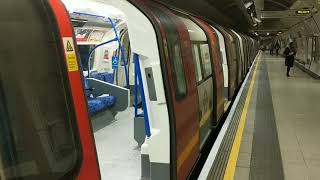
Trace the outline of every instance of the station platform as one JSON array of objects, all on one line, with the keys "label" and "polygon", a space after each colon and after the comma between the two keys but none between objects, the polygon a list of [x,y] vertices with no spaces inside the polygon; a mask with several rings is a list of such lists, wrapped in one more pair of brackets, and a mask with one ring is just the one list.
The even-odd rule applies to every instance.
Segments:
[{"label": "station platform", "polygon": [[320,115],[319,105],[320,97],[320,81],[313,78],[296,67],[292,68],[290,77],[286,77],[286,68],[284,65],[284,58],[280,56],[273,56],[262,52],[257,57],[253,66],[240,91],[215,143],[213,148],[198,179],[253,180],[316,180],[320,178],[320,123],[319,119]]}]

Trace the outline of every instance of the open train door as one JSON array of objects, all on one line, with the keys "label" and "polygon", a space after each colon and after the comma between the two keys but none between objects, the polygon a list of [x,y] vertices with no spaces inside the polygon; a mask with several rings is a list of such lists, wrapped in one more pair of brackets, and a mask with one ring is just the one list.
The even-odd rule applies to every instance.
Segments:
[{"label": "open train door", "polygon": [[64,179],[93,180],[100,179],[100,173],[98,167],[94,143],[90,126],[75,47],[73,33],[68,14],[60,0],[42,0],[32,1],[10,0],[0,0],[0,31],[2,42],[0,46],[0,180],[13,179]]}]

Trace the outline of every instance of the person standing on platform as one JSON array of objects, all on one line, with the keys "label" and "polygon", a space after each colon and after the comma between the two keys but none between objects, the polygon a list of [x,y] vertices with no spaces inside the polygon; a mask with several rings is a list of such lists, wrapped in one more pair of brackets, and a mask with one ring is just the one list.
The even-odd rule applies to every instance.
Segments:
[{"label": "person standing on platform", "polygon": [[272,55],[273,57],[274,46],[273,42],[272,44],[271,42],[270,49],[270,55]]},{"label": "person standing on platform", "polygon": [[276,42],[275,46],[276,52],[276,56],[280,55],[279,54],[280,46],[279,42]]},{"label": "person standing on platform", "polygon": [[294,46],[294,43],[292,42],[290,42],[289,46],[285,49],[284,53],[285,59],[285,64],[287,67],[287,77],[288,77],[291,75],[289,74],[290,72],[291,67],[293,67],[295,55],[296,55],[296,50]]}]

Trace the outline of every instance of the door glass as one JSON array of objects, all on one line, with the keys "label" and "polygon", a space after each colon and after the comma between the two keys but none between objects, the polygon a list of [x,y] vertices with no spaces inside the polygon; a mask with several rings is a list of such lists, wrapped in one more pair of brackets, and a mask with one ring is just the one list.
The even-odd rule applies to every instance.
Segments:
[{"label": "door glass", "polygon": [[[0,0],[0,11],[7,16],[1,16],[0,23],[2,28],[0,28],[0,34],[6,34],[2,38],[3,43],[0,44],[0,180],[13,179],[17,179],[21,180],[30,179],[60,179],[71,170],[74,168],[78,157],[80,157],[79,142],[78,138],[74,132],[75,114],[73,108],[73,104],[70,93],[63,50],[58,39],[56,27],[51,24],[52,18],[46,1],[39,1]],[[11,8],[19,6],[19,14]]]},{"label": "door glass", "polygon": [[207,77],[212,74],[212,69],[210,57],[210,53],[208,44],[201,44],[200,47],[202,63],[204,71],[204,77]]},{"label": "door glass", "polygon": [[193,58],[196,76],[197,82],[200,82],[202,79],[202,74],[201,70],[200,57],[199,53],[198,46],[197,44],[193,44],[192,46]]}]

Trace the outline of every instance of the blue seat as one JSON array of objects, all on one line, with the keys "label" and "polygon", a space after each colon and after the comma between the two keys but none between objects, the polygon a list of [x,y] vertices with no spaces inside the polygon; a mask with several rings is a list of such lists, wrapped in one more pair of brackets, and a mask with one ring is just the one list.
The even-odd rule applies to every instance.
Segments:
[{"label": "blue seat", "polygon": [[96,98],[96,99],[102,101],[104,105],[110,108],[111,107],[115,104],[116,98],[114,96],[110,96],[102,95],[97,97]]},{"label": "blue seat", "polygon": [[90,115],[94,115],[100,112],[112,107],[115,103],[116,102],[116,98],[113,96],[103,95],[95,97],[91,94],[91,90],[92,91],[89,86],[88,82],[85,78],[84,82],[85,88],[85,92],[87,99],[88,104],[88,108]]},{"label": "blue seat", "polygon": [[90,115],[93,115],[98,113],[106,109],[106,107],[103,103],[103,102],[97,99],[93,98],[92,99],[88,99],[88,108]]},{"label": "blue seat", "polygon": [[106,73],[108,72],[99,73],[95,71],[94,71],[90,73],[90,77],[96,79],[106,82],[113,84],[114,82],[114,78],[113,73]]},{"label": "blue seat", "polygon": [[[85,95],[87,98],[88,106],[88,110],[90,115],[94,115],[100,112],[112,107],[115,103],[116,102],[116,98],[114,96],[100,95],[102,96],[93,97],[92,93],[93,89],[89,86],[88,80],[84,77],[83,76],[83,80],[85,91]],[[95,71],[93,72],[91,72],[90,75],[94,78],[102,81],[109,82],[113,83],[113,74],[109,73],[99,73]],[[83,72],[82,64],[80,62],[80,68]]]}]

